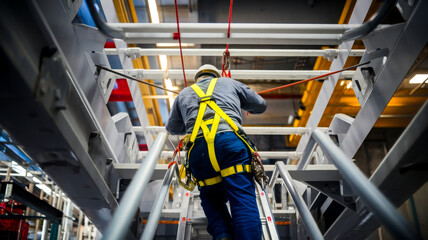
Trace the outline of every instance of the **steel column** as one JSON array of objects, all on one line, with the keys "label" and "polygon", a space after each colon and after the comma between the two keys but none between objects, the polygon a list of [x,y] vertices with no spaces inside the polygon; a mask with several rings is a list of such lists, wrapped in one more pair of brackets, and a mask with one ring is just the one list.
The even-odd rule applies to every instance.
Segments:
[{"label": "steel column", "polygon": [[[317,127],[320,120],[327,106],[331,96],[338,81],[340,75],[331,75],[323,84],[316,101],[311,114],[306,125],[308,127],[314,129]],[[359,0],[355,5],[354,10],[348,23],[355,24],[359,24],[363,22],[366,15],[370,7],[372,0]],[[334,71],[342,69],[348,57],[348,53],[340,53],[337,58],[333,60],[329,71]],[[304,134],[300,140],[296,150],[299,151],[303,151],[310,137],[310,134]],[[354,41],[343,42],[339,47],[339,50],[345,50],[349,52],[353,45]]]}]

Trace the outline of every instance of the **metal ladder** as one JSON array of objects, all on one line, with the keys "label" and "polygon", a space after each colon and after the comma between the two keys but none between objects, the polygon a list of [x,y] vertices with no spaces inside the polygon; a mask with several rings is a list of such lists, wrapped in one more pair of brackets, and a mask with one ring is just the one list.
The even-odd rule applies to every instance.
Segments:
[{"label": "metal ladder", "polygon": [[[177,240],[204,239],[213,239],[206,230],[207,220],[201,208],[195,209],[195,206],[200,206],[199,191],[195,190],[192,192],[185,190],[183,194],[183,197],[181,205],[181,210],[179,220],[179,224],[177,232]],[[257,183],[256,185],[256,197],[262,225],[262,235],[264,240],[275,240],[279,239],[277,230],[275,224],[275,220],[270,207],[267,197],[265,193]]]}]

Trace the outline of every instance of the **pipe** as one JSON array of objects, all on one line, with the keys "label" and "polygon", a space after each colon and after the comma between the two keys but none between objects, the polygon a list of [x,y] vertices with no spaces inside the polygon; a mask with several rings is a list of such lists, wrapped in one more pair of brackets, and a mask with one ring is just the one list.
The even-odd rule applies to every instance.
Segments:
[{"label": "pipe", "polygon": [[420,239],[420,237],[414,232],[412,227],[396,209],[388,199],[371,183],[352,161],[351,159],[347,157],[339,147],[332,141],[328,135],[315,129],[312,135],[325,154],[331,159],[341,173],[343,178],[347,181],[365,204],[386,227],[390,232],[394,236],[398,239]]},{"label": "pipe", "polygon": [[140,240],[150,240],[154,238],[156,231],[161,215],[162,209],[164,205],[174,173],[178,179],[179,176],[177,164],[173,164],[167,171],[164,178],[162,183],[161,188],[155,200],[146,224],[142,235]]},{"label": "pipe", "polygon": [[[275,57],[313,57],[324,56],[325,58],[337,56],[340,53],[348,52],[347,50],[331,49],[326,49],[322,50],[316,49],[307,50],[291,49],[229,49],[230,55],[233,56],[246,56],[250,57],[254,56]],[[124,51],[126,55],[139,57],[142,56],[157,56],[161,55],[174,56],[180,56],[180,50],[177,48],[124,48],[119,50],[119,51]],[[207,49],[185,48],[182,51],[184,56],[223,56],[224,49]],[[358,50],[353,50],[348,54],[351,56],[361,56],[365,53],[365,49],[356,49]],[[118,50],[119,49],[111,48],[103,49],[107,55],[118,55]]]},{"label": "pipe", "polygon": [[302,220],[305,224],[305,226],[312,240],[313,239],[319,240],[323,239],[322,234],[317,225],[312,215],[300,194],[296,189],[295,185],[288,171],[287,171],[283,162],[278,162],[275,164],[286,186],[288,191],[292,198],[301,216]]},{"label": "pipe", "polygon": [[122,31],[113,28],[106,24],[102,18],[101,18],[99,10],[101,8],[95,2],[94,0],[88,0],[88,6],[93,19],[96,24],[98,28],[102,33],[108,37],[113,38],[115,38],[124,39],[125,35]]},{"label": "pipe", "polygon": [[[316,70],[318,71],[310,70],[231,70],[231,73],[234,79],[247,80],[281,80],[285,81],[292,80],[302,80],[320,76],[331,73],[330,71],[326,70]],[[166,71],[159,69],[113,69],[113,71],[120,73],[126,73],[127,75],[138,76],[142,79],[165,79],[166,75],[169,78],[179,80],[183,79],[182,69],[170,69]],[[341,79],[352,79],[356,71],[343,71],[341,74]],[[194,69],[186,69],[185,71],[187,79],[193,79],[198,70]]]},{"label": "pipe", "polygon": [[381,6],[375,16],[375,17],[370,20],[359,27],[351,30],[346,31],[342,36],[340,40],[344,42],[345,41],[349,41],[361,38],[367,35],[373,31],[383,20],[391,9],[395,6],[396,0],[384,0]]},{"label": "pipe", "polygon": [[[231,32],[234,33],[293,33],[300,34],[304,33],[313,34],[341,34],[348,30],[358,28],[361,24],[271,24],[239,23],[233,23],[231,26]],[[177,29],[176,23],[106,23],[109,27],[121,30],[128,33],[175,33]],[[226,33],[228,28],[228,23],[180,23],[180,29],[181,33]]]},{"label": "pipe", "polygon": [[308,142],[304,151],[303,152],[302,157],[299,162],[297,168],[297,170],[305,170],[316,144],[316,141],[312,138],[310,138]]},{"label": "pipe", "polygon": [[109,224],[104,235],[104,240],[113,240],[124,239],[129,228],[129,226],[141,200],[142,195],[153,173],[161,152],[167,140],[167,133],[159,133],[145,159],[142,163],[141,166],[135,174],[116,210],[112,220]]}]

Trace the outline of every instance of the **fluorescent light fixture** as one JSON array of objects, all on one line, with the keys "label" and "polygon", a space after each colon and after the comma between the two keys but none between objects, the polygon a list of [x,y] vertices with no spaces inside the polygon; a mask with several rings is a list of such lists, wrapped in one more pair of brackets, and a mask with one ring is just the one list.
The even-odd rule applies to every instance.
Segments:
[{"label": "fluorescent light fixture", "polygon": [[51,192],[52,190],[44,184],[36,184],[36,188],[37,187],[42,190],[49,195],[51,195]]},{"label": "fluorescent light fixture", "polygon": [[[179,44],[177,43],[157,43],[156,46],[159,47],[179,47]],[[182,45],[181,43],[182,47],[195,47],[195,44],[191,43],[182,43]]]},{"label": "fluorescent light fixture", "polygon": [[352,84],[352,80],[351,82],[350,80],[346,87],[347,89],[351,88]]},{"label": "fluorescent light fixture", "polygon": [[33,177],[34,176],[30,173],[27,173],[26,169],[19,165],[14,161],[12,161],[12,166],[11,166],[13,170],[17,172],[19,174],[23,176]]},{"label": "fluorescent light fixture", "polygon": [[148,4],[149,10],[151,21],[153,23],[160,23],[158,11],[157,7],[156,0],[148,0]]},{"label": "fluorescent light fixture", "polygon": [[161,67],[162,70],[165,71],[167,70],[167,59],[166,55],[159,55],[159,59]]},{"label": "fluorescent light fixture", "polygon": [[[170,79],[165,79],[165,87],[170,90],[175,90],[176,88],[175,86],[174,88]],[[169,98],[169,102],[171,107],[173,106],[174,98],[172,98],[173,93],[171,92],[167,91],[167,95],[172,96]]]},{"label": "fluorescent light fixture", "polygon": [[416,74],[409,82],[409,83],[414,84],[419,84],[425,82],[428,78],[428,74]]}]

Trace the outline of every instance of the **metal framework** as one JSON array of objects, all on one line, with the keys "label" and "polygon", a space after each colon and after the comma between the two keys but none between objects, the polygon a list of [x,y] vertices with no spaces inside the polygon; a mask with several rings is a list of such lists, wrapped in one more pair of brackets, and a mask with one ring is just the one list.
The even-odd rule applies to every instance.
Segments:
[{"label": "metal framework", "polygon": [[[110,67],[107,55],[118,55],[124,73],[143,79],[182,79],[182,71],[177,69],[161,70],[133,69],[132,59],[145,55],[166,55],[177,56],[178,49],[150,49],[128,48],[127,43],[155,43],[170,42],[175,31],[176,24],[141,24],[111,23],[117,18],[112,8],[104,11],[108,24],[102,22],[104,34],[111,30],[124,40],[113,39],[117,49],[104,49],[106,37],[97,29],[71,23],[75,10],[65,9],[59,1],[26,1],[18,3],[9,0],[0,10],[0,57],[6,68],[5,77],[15,81],[6,81],[0,91],[0,102],[7,113],[0,116],[0,122],[69,197],[63,209],[67,217],[72,211],[72,200],[83,211],[104,235],[104,239],[124,239],[129,232],[129,227],[150,181],[163,179],[160,190],[152,208],[142,239],[151,239],[155,234],[160,218],[179,218],[177,239],[191,239],[196,234],[193,230],[206,224],[206,220],[198,209],[198,192],[180,189],[174,179],[179,178],[176,165],[167,170],[167,165],[157,164],[159,159],[169,159],[174,153],[166,147],[168,136],[163,127],[150,126],[138,83],[128,81],[140,126],[132,126],[129,117],[121,115],[111,116],[106,105],[117,77],[98,70],[95,65]],[[421,238],[395,208],[427,181],[427,175],[416,171],[419,165],[426,166],[427,102],[369,180],[353,164],[351,159],[368,134],[428,41],[427,1],[418,1],[413,8],[407,9],[406,22],[396,26],[379,26],[363,39],[367,50],[351,50],[354,41],[343,41],[359,34],[367,27],[361,26],[372,2],[368,0],[358,0],[348,25],[328,24],[233,24],[231,38],[225,39],[227,24],[181,24],[182,41],[187,43],[224,44],[333,45],[339,45],[338,49],[312,50],[231,49],[231,54],[237,56],[322,56],[332,61],[331,71],[342,69],[349,55],[368,57],[372,49],[384,48],[385,57],[355,119],[342,118],[343,127],[317,128],[339,78],[352,79],[357,71],[348,71],[327,78],[324,82],[306,128],[266,127],[244,127],[248,135],[303,135],[296,151],[260,152],[262,159],[300,159],[297,167],[280,163],[265,166],[267,171],[273,171],[273,176],[266,192],[258,187],[257,196],[263,224],[263,236],[267,239],[278,239],[280,224],[275,225],[277,219],[293,220],[295,225],[290,224],[289,232],[297,232],[297,238],[330,239],[342,238],[351,239],[365,238],[382,223],[395,235],[407,240]],[[329,71],[231,70],[234,78],[244,80],[300,80],[320,75]],[[310,211],[315,209],[324,210],[330,207],[335,202],[345,208],[323,237]],[[221,49],[184,49],[184,56],[221,56]],[[141,151],[128,147],[137,145],[135,132],[143,133],[150,151]],[[118,205],[120,188],[119,179],[132,179]],[[276,184],[281,184],[281,203],[277,202],[273,189]],[[167,199],[169,186],[173,186],[175,196],[172,202]],[[296,231],[304,228],[296,220],[296,208],[307,231]],[[197,70],[185,70],[188,77],[192,79]],[[48,223],[44,220],[43,235],[48,233]],[[66,218],[64,230],[71,222]],[[395,193],[397,189],[404,194],[399,196]]]}]

